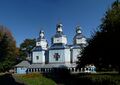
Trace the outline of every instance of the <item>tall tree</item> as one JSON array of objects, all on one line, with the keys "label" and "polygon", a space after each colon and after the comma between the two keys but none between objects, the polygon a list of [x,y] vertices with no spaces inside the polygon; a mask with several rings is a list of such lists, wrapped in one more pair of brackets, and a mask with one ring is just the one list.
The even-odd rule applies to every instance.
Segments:
[{"label": "tall tree", "polygon": [[97,68],[111,68],[109,67],[114,68],[112,67],[116,68],[120,67],[119,59],[120,53],[119,55],[120,41],[120,2],[117,0],[112,4],[111,8],[109,8],[105,14],[105,15],[102,20],[102,24],[99,26],[99,30],[95,32],[90,41],[88,42],[89,44],[84,50],[82,54],[82,56],[83,57],[79,58],[79,65],[77,66],[83,66],[87,64],[95,64]]},{"label": "tall tree", "polygon": [[5,71],[11,68],[16,62],[15,63],[16,59],[17,54],[18,56],[18,51],[16,47],[16,43],[13,37],[11,32],[5,27],[1,25],[0,26],[0,71]]}]

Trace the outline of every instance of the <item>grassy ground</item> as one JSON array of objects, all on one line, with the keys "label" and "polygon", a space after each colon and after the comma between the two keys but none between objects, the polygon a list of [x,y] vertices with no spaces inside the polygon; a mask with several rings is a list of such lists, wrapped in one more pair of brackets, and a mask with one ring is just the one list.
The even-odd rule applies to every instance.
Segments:
[{"label": "grassy ground", "polygon": [[94,74],[85,74],[87,73],[74,74],[70,75],[72,74],[60,73],[55,73],[51,74],[45,74],[46,77],[50,78],[56,82],[57,84],[64,85],[120,85],[120,75],[117,73],[102,73],[98,74],[100,73]]},{"label": "grassy ground", "polygon": [[84,73],[80,74],[70,74],[66,72],[55,72],[53,73],[46,74],[34,73],[21,75],[16,74],[10,75],[12,74],[4,74],[0,75],[0,85],[120,85],[120,75],[117,73],[105,73],[89,74]]},{"label": "grassy ground", "polygon": [[80,74],[75,76],[74,77],[73,82],[70,83],[72,83],[77,82],[76,85],[77,85],[77,83],[79,84],[82,83],[82,85],[120,85],[120,75],[116,74]]},{"label": "grassy ground", "polygon": [[31,74],[17,75],[19,74],[15,75],[14,74],[14,79],[15,77],[16,81],[24,83],[26,85],[56,85],[56,84],[53,80],[43,77],[42,74],[38,73],[31,73]]},{"label": "grassy ground", "polygon": [[43,74],[37,73],[25,74],[21,75],[23,74],[14,74],[4,73],[0,73],[0,85],[56,85],[56,83],[54,81],[43,76],[41,75]]}]

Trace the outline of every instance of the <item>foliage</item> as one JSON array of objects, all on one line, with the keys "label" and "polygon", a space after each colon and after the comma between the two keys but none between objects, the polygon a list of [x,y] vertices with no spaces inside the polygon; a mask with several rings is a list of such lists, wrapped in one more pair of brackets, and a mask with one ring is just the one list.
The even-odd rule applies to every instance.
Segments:
[{"label": "foliage", "polygon": [[5,71],[9,69],[15,64],[16,58],[16,57],[19,53],[19,52],[16,46],[16,43],[13,37],[11,32],[5,27],[1,25],[0,26],[0,71]]},{"label": "foliage", "polygon": [[44,77],[39,73],[30,73],[32,74],[19,75],[16,76],[18,80],[19,79],[21,81],[22,81],[27,85],[55,85],[57,84],[53,81]]},{"label": "foliage", "polygon": [[25,39],[23,43],[20,44],[20,58],[22,58],[22,60],[26,59],[26,57],[28,57],[30,55],[31,51],[35,45],[36,40],[34,39]]},{"label": "foliage", "polygon": [[15,80],[12,75],[13,74],[7,74],[9,73],[5,74],[1,74],[0,72],[0,84],[3,85],[25,85],[23,84],[15,81]]},{"label": "foliage", "polygon": [[91,40],[88,42],[89,44],[84,50],[82,54],[82,56],[79,60],[79,65],[80,67],[85,65],[88,64],[95,64],[99,70],[101,70],[101,68],[111,69],[109,68],[114,69],[112,68],[118,69],[118,68],[120,65],[119,61],[119,57],[120,55],[118,50],[120,47],[120,2],[118,0],[116,1],[112,4],[112,5],[110,9],[109,8],[102,20],[102,24],[99,26],[99,30],[95,32],[92,36]]},{"label": "foliage", "polygon": [[84,82],[85,82],[84,85],[120,85],[120,75],[116,74],[86,74],[82,75],[79,75],[79,82],[83,83]]}]

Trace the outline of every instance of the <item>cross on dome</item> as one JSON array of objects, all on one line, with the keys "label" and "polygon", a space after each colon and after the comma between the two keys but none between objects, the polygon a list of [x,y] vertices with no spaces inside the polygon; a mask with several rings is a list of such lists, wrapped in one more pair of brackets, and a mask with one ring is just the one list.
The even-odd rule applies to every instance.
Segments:
[{"label": "cross on dome", "polygon": [[44,31],[42,30],[41,29],[39,34],[40,38],[44,38]]},{"label": "cross on dome", "polygon": [[78,34],[83,33],[81,31],[81,27],[79,26],[77,26],[76,29],[76,33]]},{"label": "cross on dome", "polygon": [[57,24],[56,28],[57,32],[62,32],[62,27],[64,26],[60,23],[58,24]]}]

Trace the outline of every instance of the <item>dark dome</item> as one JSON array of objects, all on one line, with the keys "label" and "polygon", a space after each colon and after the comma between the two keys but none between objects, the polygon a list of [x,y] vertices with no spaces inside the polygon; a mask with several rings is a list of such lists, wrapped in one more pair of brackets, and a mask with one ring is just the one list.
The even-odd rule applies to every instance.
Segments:
[{"label": "dark dome", "polygon": [[43,50],[41,46],[37,46],[33,48],[32,51],[40,51],[44,50],[44,48]]},{"label": "dark dome", "polygon": [[86,37],[81,34],[76,34],[74,38],[75,39],[79,39],[84,38]]},{"label": "dark dome", "polygon": [[53,37],[57,38],[62,37],[67,37],[62,33],[56,33]]}]

